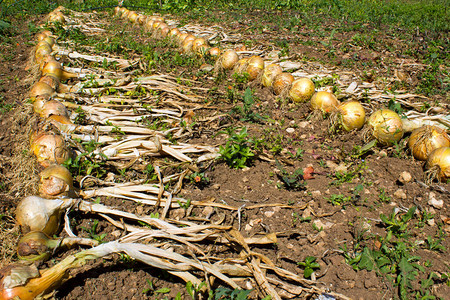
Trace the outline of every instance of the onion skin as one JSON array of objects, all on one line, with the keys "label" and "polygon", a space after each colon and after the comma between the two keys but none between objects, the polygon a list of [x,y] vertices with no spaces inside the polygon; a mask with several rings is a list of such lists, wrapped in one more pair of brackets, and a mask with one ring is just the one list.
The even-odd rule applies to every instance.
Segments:
[{"label": "onion skin", "polygon": [[58,78],[55,76],[49,74],[40,78],[39,82],[42,82],[48,84],[52,89],[56,91],[58,89],[60,82],[59,78]]},{"label": "onion skin", "polygon": [[46,118],[50,117],[51,115],[55,115],[64,116],[68,118],[69,118],[69,114],[66,108],[60,101],[56,100],[50,100],[43,105],[40,115],[41,117]]},{"label": "onion skin", "polygon": [[234,69],[234,73],[241,75],[246,71],[246,68],[248,64],[249,58],[241,58],[243,59],[239,59],[237,63],[235,64]]},{"label": "onion skin", "polygon": [[32,141],[31,145],[31,149],[35,155],[39,164],[45,167],[49,166],[53,163],[61,164],[65,162],[69,157],[69,151],[65,144],[64,139],[59,135],[48,133],[43,133],[45,134],[40,134]]},{"label": "onion skin", "polygon": [[291,87],[289,91],[289,96],[294,102],[301,103],[310,100],[313,95],[315,91],[315,86],[312,80],[308,78],[300,78],[293,81]]},{"label": "onion skin", "polygon": [[221,52],[219,48],[217,47],[213,47],[209,49],[209,55],[213,57],[217,57],[220,56]]},{"label": "onion skin", "polygon": [[408,147],[415,159],[423,161],[427,160],[430,153],[436,149],[443,147],[450,147],[450,138],[444,129],[431,125],[427,125],[420,128],[416,129],[412,132],[408,141]]},{"label": "onion skin", "polygon": [[328,114],[336,110],[340,103],[339,102],[334,94],[324,91],[320,91],[315,93],[312,97],[310,101],[312,110],[319,110],[323,113]]},{"label": "onion skin", "polygon": [[39,191],[40,196],[45,198],[50,199],[62,196],[71,196],[73,189],[73,179],[71,174],[68,169],[63,166],[54,164],[48,167],[43,170],[39,175],[40,176]]},{"label": "onion skin", "polygon": [[274,90],[275,95],[280,95],[284,91],[289,88],[294,80],[294,77],[289,73],[284,72],[274,77],[272,84],[273,92]]},{"label": "onion skin", "polygon": [[282,68],[277,64],[269,64],[264,70],[263,72],[262,79],[261,78],[262,84],[266,87],[271,87],[273,81],[276,76],[282,73]]},{"label": "onion skin", "polygon": [[76,74],[69,72],[65,71],[59,62],[55,61],[51,61],[46,64],[42,70],[42,74],[43,76],[47,75],[51,75],[55,76],[61,80],[65,80],[78,77]]},{"label": "onion skin", "polygon": [[179,35],[180,33],[180,32],[177,28],[173,28],[169,30],[168,35],[170,37],[175,37]]},{"label": "onion skin", "polygon": [[431,169],[437,167],[439,172],[438,171],[437,178],[442,182],[447,182],[450,178],[450,147],[443,147],[436,149],[429,154],[426,164],[426,169]]},{"label": "onion skin", "polygon": [[398,114],[391,110],[387,109],[382,109],[373,113],[369,118],[367,123],[369,127],[371,133],[380,143],[388,146],[392,145],[400,140],[403,136],[403,126],[402,121]]},{"label": "onion skin", "polygon": [[239,59],[238,54],[233,50],[227,50],[222,54],[220,59],[221,67],[226,70],[230,70],[234,68]]},{"label": "onion skin", "polygon": [[34,84],[30,90],[28,95],[31,100],[34,102],[37,97],[42,96],[46,97],[47,96],[49,97],[54,94],[55,90],[50,86],[47,84],[43,82],[38,82]]},{"label": "onion skin", "polygon": [[264,68],[264,60],[259,56],[252,56],[248,61],[246,72],[249,74],[249,81],[252,81],[256,79],[263,70]]},{"label": "onion skin", "polygon": [[338,106],[337,110],[339,114],[340,124],[344,130],[348,132],[353,130],[357,130],[361,129],[364,125],[365,121],[365,111],[363,106],[359,102],[355,101],[347,101]]}]

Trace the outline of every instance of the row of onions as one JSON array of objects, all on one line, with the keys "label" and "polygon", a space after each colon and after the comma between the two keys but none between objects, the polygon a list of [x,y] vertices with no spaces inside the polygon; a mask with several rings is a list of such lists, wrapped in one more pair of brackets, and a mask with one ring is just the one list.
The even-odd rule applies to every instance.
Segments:
[{"label": "row of onions", "polygon": [[187,54],[208,55],[216,59],[215,70],[231,70],[235,73],[248,75],[248,81],[256,81],[263,86],[271,89],[275,95],[292,100],[295,103],[301,103],[310,102],[310,108],[314,111],[325,116],[329,115],[331,131],[349,131],[364,129],[364,137],[367,142],[374,139],[382,146],[391,146],[400,141],[406,132],[411,132],[408,142],[408,146],[414,158],[421,161],[425,161],[429,182],[436,178],[442,181],[450,180],[450,138],[445,129],[434,125],[424,125],[424,122],[415,122],[403,119],[395,112],[389,109],[381,109],[374,112],[366,119],[366,111],[359,101],[348,101],[341,103],[334,94],[327,91],[316,91],[314,82],[309,78],[295,78],[289,73],[283,71],[280,65],[272,63],[266,64],[261,56],[255,56],[239,58],[238,53],[234,50],[222,50],[216,47],[209,47],[208,42],[203,38],[181,31],[166,24],[163,18],[158,16],[146,16],[130,10],[124,7],[116,7],[114,12],[117,16],[127,20],[133,24],[143,25],[144,30],[152,33],[155,38],[172,38],[179,44],[182,52]]}]

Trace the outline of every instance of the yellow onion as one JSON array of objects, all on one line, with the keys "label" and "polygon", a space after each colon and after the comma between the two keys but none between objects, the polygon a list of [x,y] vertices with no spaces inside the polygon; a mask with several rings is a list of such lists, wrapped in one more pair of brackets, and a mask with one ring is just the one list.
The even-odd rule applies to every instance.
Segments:
[{"label": "yellow onion", "polygon": [[238,60],[234,67],[234,73],[235,73],[242,75],[245,71],[246,73],[247,66],[249,59],[247,56],[246,58],[242,58]]},{"label": "yellow onion", "polygon": [[42,48],[46,48],[48,47],[52,48],[52,44],[50,43],[46,40],[49,37],[46,37],[46,39],[40,41],[36,44],[36,49],[38,49],[42,47]]},{"label": "yellow onion", "polygon": [[373,113],[369,118],[367,123],[369,132],[372,136],[376,138],[379,143],[386,145],[392,145],[400,140],[403,136],[403,128],[402,121],[398,114],[392,110],[386,109],[382,109]]},{"label": "yellow onion", "polygon": [[430,153],[436,149],[443,147],[450,147],[450,138],[444,129],[431,125],[427,125],[422,127],[415,129],[411,134],[408,141],[408,146],[411,152],[415,159],[423,161],[427,159]]},{"label": "yellow onion", "polygon": [[127,17],[129,22],[134,23],[136,23],[138,17],[138,13],[134,11],[131,11],[128,15]]},{"label": "yellow onion", "polygon": [[36,136],[32,141],[31,145],[31,149],[35,155],[39,164],[45,167],[47,167],[54,163],[61,164],[65,162],[69,157],[69,151],[65,144],[64,139],[59,135],[54,134],[50,133],[41,133]]},{"label": "yellow onion", "polygon": [[169,30],[168,36],[171,37],[177,37],[180,33],[180,32],[177,28],[173,28]]},{"label": "yellow onion", "polygon": [[152,19],[159,22],[165,22],[165,19],[163,17],[159,16],[151,16],[151,20]]},{"label": "yellow onion", "polygon": [[220,66],[224,69],[229,70],[233,69],[236,63],[238,62],[239,58],[237,53],[233,50],[227,50],[221,55],[220,60]]},{"label": "yellow onion", "polygon": [[53,12],[48,15],[48,22],[51,23],[59,23],[64,24],[66,21],[64,15],[60,12]]},{"label": "yellow onion", "polygon": [[272,85],[273,90],[276,95],[280,95],[281,94],[285,91],[289,90],[290,87],[294,80],[294,77],[289,73],[283,72],[283,73],[276,75],[273,80]]},{"label": "yellow onion", "polygon": [[41,77],[39,81],[40,82],[46,83],[48,85],[54,90],[56,91],[58,89],[60,82],[59,78],[58,78],[55,76],[48,74],[48,75]]},{"label": "yellow onion", "polygon": [[43,41],[50,45],[50,47],[53,47],[55,43],[55,39],[53,37],[47,36]]},{"label": "yellow onion", "polygon": [[203,57],[207,52],[208,54],[209,47],[206,45],[201,45],[197,47],[195,52],[201,57]]},{"label": "yellow onion", "polygon": [[52,87],[47,84],[43,82],[38,82],[33,85],[28,94],[29,98],[33,101],[39,96],[51,96],[55,91]]},{"label": "yellow onion", "polygon": [[308,78],[300,78],[293,81],[291,87],[289,91],[289,97],[295,102],[305,102],[309,100],[313,95],[315,91],[315,86],[312,80]]},{"label": "yellow onion", "polygon": [[336,109],[339,105],[339,102],[334,94],[330,93],[326,91],[320,91],[315,93],[312,97],[310,101],[312,110],[320,110],[323,114],[328,114],[336,110]]},{"label": "yellow onion", "polygon": [[43,58],[44,57],[51,54],[52,53],[52,49],[48,43],[44,42],[44,44],[40,44],[40,46],[36,48],[35,53],[35,58],[38,63],[40,63],[40,62]]},{"label": "yellow onion", "polygon": [[65,71],[59,62],[55,61],[50,61],[43,67],[42,72],[43,76],[48,74],[51,75],[55,76],[61,80],[64,80],[78,77],[78,75],[74,73]]},{"label": "yellow onion", "polygon": [[44,261],[49,259],[53,253],[57,250],[61,248],[69,248],[78,245],[96,246],[99,244],[97,240],[74,237],[68,237],[56,239],[51,238],[45,233],[41,231],[33,231],[26,234],[19,240],[17,248],[17,255],[20,260],[33,261]]},{"label": "yellow onion", "polygon": [[163,22],[158,21],[154,21],[152,25],[152,30],[154,30],[154,31],[158,29],[163,23]]},{"label": "yellow onion", "polygon": [[155,21],[150,19],[150,21],[148,18],[144,25],[144,29],[147,31],[152,31],[153,29],[153,24]]},{"label": "yellow onion", "polygon": [[262,84],[266,87],[271,87],[274,77],[282,73],[282,68],[277,64],[270,64],[264,68],[261,80]]},{"label": "yellow onion", "polygon": [[353,130],[357,130],[361,129],[364,125],[365,121],[365,111],[363,106],[359,102],[355,101],[348,101],[343,103],[337,107],[337,111],[339,119],[339,124],[344,130],[348,132]]},{"label": "yellow onion", "polygon": [[60,226],[60,220],[62,213],[73,204],[73,199],[46,199],[36,196],[29,196],[22,199],[17,206],[15,214],[16,214],[16,222],[24,233],[32,231],[41,231],[51,236],[57,233]]},{"label": "yellow onion", "polygon": [[431,179],[437,178],[443,182],[450,180],[450,147],[442,147],[432,151],[429,155],[426,163],[426,167],[427,171],[430,175]]},{"label": "yellow onion", "polygon": [[144,24],[146,20],[146,16],[141,14],[139,16],[138,14],[137,21],[139,25],[143,25]]},{"label": "yellow onion", "polygon": [[37,34],[36,35],[36,39],[37,41],[41,41],[48,37],[50,35],[46,32],[48,31],[43,32],[45,31],[41,32]]},{"label": "yellow onion", "polygon": [[69,196],[73,191],[73,179],[71,174],[68,169],[61,165],[54,164],[44,169],[39,175],[40,179],[39,188],[39,192],[40,196],[49,199],[61,196]]},{"label": "yellow onion", "polygon": [[48,54],[47,54],[43,56],[43,57],[36,61],[39,65],[39,70],[42,72],[43,69],[48,62],[51,62],[56,61],[54,57],[52,55]]},{"label": "yellow onion", "polygon": [[182,52],[189,54],[192,52],[193,42],[194,41],[185,39],[182,44]]},{"label": "yellow onion", "polygon": [[259,56],[251,56],[248,62],[246,71],[249,75],[249,81],[252,81],[256,79],[260,74],[264,68],[264,60]]},{"label": "yellow onion", "polygon": [[213,47],[209,49],[209,55],[213,57],[217,57],[220,56],[221,52],[219,48],[217,47]]},{"label": "yellow onion", "polygon": [[43,105],[43,106],[40,113],[40,116],[44,118],[48,118],[52,116],[61,116],[70,121],[69,125],[71,123],[69,118],[69,114],[66,108],[62,103],[57,100],[51,100],[47,102]]},{"label": "yellow onion", "polygon": [[159,27],[156,30],[158,39],[159,38],[165,38],[168,34],[170,30],[169,26],[165,23],[161,23]]},{"label": "yellow onion", "polygon": [[190,34],[189,34],[183,39],[182,43],[189,42],[187,41],[192,41],[192,42],[197,39],[196,38],[194,35]]},{"label": "yellow onion", "polygon": [[182,44],[184,40],[189,34],[187,33],[181,33],[177,36],[177,40],[180,45],[182,45]]},{"label": "yellow onion", "polygon": [[34,98],[33,103],[33,109],[35,113],[40,114],[40,113],[42,110],[42,108],[46,102],[50,99],[50,96],[46,95],[42,96],[38,96]]},{"label": "yellow onion", "polygon": [[114,13],[115,15],[119,15],[120,11],[120,6],[116,6],[114,9]]},{"label": "yellow onion", "polygon": [[195,52],[198,52],[198,48],[201,46],[206,46],[207,44],[206,40],[203,38],[196,38],[193,42],[192,50]]},{"label": "yellow onion", "polygon": [[120,7],[119,10],[118,16],[119,14],[119,16],[123,16],[128,10],[124,7]]}]

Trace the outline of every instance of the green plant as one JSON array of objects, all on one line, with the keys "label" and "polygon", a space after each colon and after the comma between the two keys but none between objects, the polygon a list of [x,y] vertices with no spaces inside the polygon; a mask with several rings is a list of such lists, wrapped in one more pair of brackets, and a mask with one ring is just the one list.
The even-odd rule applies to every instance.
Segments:
[{"label": "green plant", "polygon": [[107,234],[106,233],[98,234],[98,232],[97,234],[99,221],[98,220],[94,220],[90,228],[85,227],[81,227],[81,229],[88,233],[89,237],[97,241],[101,243],[105,242],[103,241]]},{"label": "green plant", "polygon": [[243,127],[239,133],[235,132],[233,128],[231,127],[226,129],[226,133],[230,136],[225,146],[220,146],[219,149],[220,158],[226,162],[228,166],[235,168],[243,168],[249,165],[253,159],[255,155],[250,145],[253,143],[253,140],[248,138],[247,128]]},{"label": "green plant", "polygon": [[332,185],[336,185],[338,186],[343,184],[344,183],[351,182],[356,178],[362,177],[364,173],[364,170],[367,168],[364,160],[362,160],[361,163],[356,164],[356,166],[352,169],[349,168],[347,171],[336,171],[334,174],[335,179],[331,182]]},{"label": "green plant", "polygon": [[408,210],[406,214],[399,215],[397,210],[393,209],[392,213],[387,216],[383,214],[380,214],[380,218],[386,227],[388,231],[398,237],[403,237],[407,234],[406,230],[409,222],[414,216],[416,209],[415,205]]},{"label": "green plant", "polygon": [[347,196],[347,197],[342,194],[331,194],[329,198],[325,198],[328,202],[335,206],[345,205],[347,203],[351,201],[351,197],[349,196]]},{"label": "green plant", "polygon": [[202,172],[194,172],[188,176],[188,178],[191,184],[202,187],[210,183],[208,182],[210,181],[206,174]]},{"label": "green plant", "polygon": [[301,190],[305,189],[306,185],[306,183],[303,179],[303,171],[304,170],[300,169],[295,170],[292,174],[286,171],[282,165],[280,164],[278,160],[275,160],[277,168],[278,168],[280,172],[277,175],[279,179],[280,179],[284,186],[287,190]]},{"label": "green plant", "polygon": [[228,288],[220,287],[215,290],[214,296],[214,300],[246,300],[248,299],[248,295],[253,291],[251,290],[244,290],[236,289],[232,290]]},{"label": "green plant", "polygon": [[390,203],[391,201],[391,197],[386,194],[386,190],[384,188],[380,188],[379,191],[380,192],[378,196],[379,201],[383,203]]},{"label": "green plant", "polygon": [[312,256],[307,256],[303,262],[299,262],[296,264],[304,269],[304,271],[303,273],[305,278],[310,278],[315,269],[320,269],[320,267],[319,263],[316,262],[316,257]]},{"label": "green plant", "polygon": [[232,115],[240,116],[238,117],[242,121],[257,122],[262,123],[266,118],[257,113],[253,110],[253,106],[255,103],[255,101],[252,90],[248,87],[244,92],[244,94],[242,100],[242,106],[234,106],[231,111]]}]

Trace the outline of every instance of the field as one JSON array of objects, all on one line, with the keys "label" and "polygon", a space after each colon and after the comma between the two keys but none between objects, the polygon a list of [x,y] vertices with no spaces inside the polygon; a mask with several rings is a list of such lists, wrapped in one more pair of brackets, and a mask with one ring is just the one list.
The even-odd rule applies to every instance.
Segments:
[{"label": "field", "polygon": [[[59,5],[64,5],[68,26],[47,25],[58,38],[56,52],[66,67],[86,75],[63,82],[70,91],[57,93],[54,98],[65,102],[73,122],[86,130],[95,124],[95,141],[86,141],[80,131],[63,135],[75,153],[63,163],[71,172],[78,197],[128,213],[164,220],[181,230],[186,227],[205,226],[195,236],[155,235],[145,241],[170,253],[178,253],[205,266],[218,261],[243,267],[235,279],[242,291],[200,270],[190,271],[201,284],[191,284],[176,272],[146,265],[123,253],[110,255],[70,271],[71,277],[50,296],[56,299],[270,299],[267,286],[272,286],[282,298],[318,299],[447,299],[450,292],[449,234],[450,230],[450,181],[430,180],[423,161],[414,160],[407,144],[410,133],[389,146],[373,143],[365,129],[347,132],[333,126],[336,117],[313,113],[309,103],[292,103],[285,94],[278,96],[245,73],[220,69],[214,57],[183,53],[173,38],[161,36],[114,14],[115,1],[0,1],[0,240],[0,268],[17,261],[16,246],[22,234],[15,220],[15,208],[23,197],[38,194],[39,173],[43,170],[30,149],[30,135],[45,122],[35,112],[27,94],[40,75],[30,65],[38,31],[46,15]],[[206,1],[164,0],[160,1],[124,1],[123,6],[142,14],[163,16],[167,24],[208,39],[211,45],[224,49],[235,49],[241,57],[256,55],[277,63],[294,76],[312,78],[316,89],[333,92],[341,102],[353,99],[363,104],[367,116],[381,108],[389,108],[405,119],[429,117],[449,133],[450,83],[449,1],[302,0],[294,1]],[[69,213],[72,232],[103,244],[123,237],[134,228],[156,227],[141,221],[125,226],[125,219],[74,209]],[[86,247],[76,247],[67,251],[57,251],[51,259],[38,265],[39,269],[46,269]],[[109,146],[119,145],[127,139],[137,140],[131,152],[107,152]],[[88,60],[83,54],[102,58],[97,61]],[[63,51],[81,54],[78,58]],[[267,282],[254,276],[267,276]],[[241,272],[252,269],[252,276]],[[58,236],[68,236],[63,229]],[[142,186],[155,189],[142,191]]]}]

